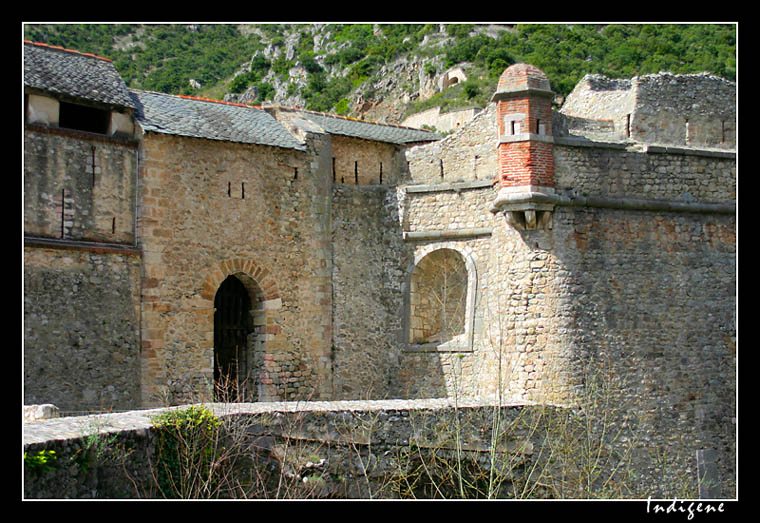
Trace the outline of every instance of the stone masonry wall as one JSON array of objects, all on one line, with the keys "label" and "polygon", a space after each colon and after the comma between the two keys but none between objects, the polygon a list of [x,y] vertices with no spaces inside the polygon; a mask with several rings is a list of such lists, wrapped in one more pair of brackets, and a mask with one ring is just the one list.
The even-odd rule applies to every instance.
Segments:
[{"label": "stone masonry wall", "polygon": [[630,132],[630,121],[629,116],[634,112],[636,100],[633,82],[629,79],[610,79],[600,75],[586,75],[576,86],[562,105],[561,112],[564,115],[594,120],[604,120],[613,123],[615,136],[623,138],[626,136],[626,131]]},{"label": "stone masonry wall", "polygon": [[35,130],[30,127],[25,130],[24,163],[24,232],[29,236],[133,244],[135,219],[134,213],[137,148],[136,143],[65,131]]},{"label": "stone masonry wall", "polygon": [[736,146],[736,84],[708,74],[688,75],[676,75],[661,73],[656,75],[648,75],[636,78],[637,94],[636,110],[632,120],[632,135],[635,140],[653,143],[673,143],[701,147],[731,149]]},{"label": "stone masonry wall", "polygon": [[213,365],[213,302],[217,288],[228,275],[235,275],[250,288],[250,295],[261,294],[254,306],[255,340],[258,352],[253,358],[262,362],[253,379],[260,400],[307,398],[316,399],[329,393],[331,321],[330,316],[331,247],[329,233],[329,206],[330,167],[329,148],[318,144],[315,149],[328,151],[311,155],[283,149],[153,135],[144,137],[144,162],[140,177],[143,206],[140,210],[140,235],[144,254],[143,305],[143,405],[184,402],[196,395],[210,395]]},{"label": "stone masonry wall", "polygon": [[140,404],[140,313],[139,309],[140,257],[137,252],[117,252],[100,249],[67,250],[28,246],[24,250],[24,404],[53,403],[63,411],[118,410],[138,408]]},{"label": "stone masonry wall", "polygon": [[610,369],[648,437],[648,445],[685,449],[692,454],[703,449],[717,449],[724,488],[722,495],[734,495],[736,439],[735,381],[736,377],[736,302],[735,219],[729,215],[712,215],[559,208],[553,215],[554,249],[551,254],[559,270],[554,272],[564,325],[553,336],[559,346],[570,347],[581,360]]},{"label": "stone masonry wall", "polygon": [[[494,193],[489,185],[484,188],[455,189],[456,185],[441,184],[422,192],[412,192],[408,190],[405,196],[403,220],[405,231],[411,234],[426,234],[441,235],[444,231],[454,233],[458,231],[476,230],[481,232],[468,237],[408,238],[407,242],[414,255],[405,276],[409,278],[414,267],[412,261],[418,260],[437,249],[453,249],[472,263],[469,285],[476,285],[472,314],[466,318],[474,332],[474,346],[467,345],[463,350],[440,350],[429,347],[415,347],[404,343],[400,370],[398,397],[470,397],[484,392],[483,383],[488,382],[494,367],[489,368],[491,361],[484,356],[480,331],[484,316],[487,312],[483,307],[482,297],[489,287],[489,259],[491,242],[489,230],[494,225],[495,216],[487,210]],[[410,310],[404,310],[404,316],[409,315]]]},{"label": "stone masonry wall", "polygon": [[[541,431],[531,429],[528,423],[518,423],[522,419],[541,418],[548,409],[519,405],[460,404],[457,408],[447,401],[351,401],[255,404],[205,404],[223,423],[222,430],[233,436],[234,451],[245,451],[234,471],[250,491],[234,491],[242,498],[296,498],[389,499],[401,497],[411,483],[417,484],[417,496],[429,479],[424,475],[420,476],[416,459],[423,456],[431,465],[446,460],[454,467],[457,454],[482,470],[487,470],[492,455],[513,467],[512,474],[520,475],[529,469],[542,439]],[[25,452],[31,456],[43,450],[57,453],[50,470],[35,469],[27,464],[24,468],[24,498],[29,499],[132,499],[161,498],[153,476],[157,466],[157,439],[151,420],[167,409],[155,409],[129,413],[44,420],[25,425]],[[499,413],[501,427],[510,429],[500,434],[496,447],[491,447],[490,433],[495,413]],[[259,479],[273,473],[274,482],[269,491],[245,478],[250,474]],[[511,474],[503,478],[499,497],[512,497]],[[455,441],[461,445],[459,455]]]},{"label": "stone masonry wall", "polygon": [[683,150],[681,154],[660,154],[653,152],[645,153],[604,148],[591,148],[569,147],[555,145],[555,173],[556,189],[568,194],[587,195],[690,202],[716,202],[734,201],[736,197],[736,164],[732,153],[720,153],[706,155],[691,153]]},{"label": "stone masonry wall", "polygon": [[[691,455],[707,449],[717,450],[724,495],[733,495],[735,475],[736,281],[736,221],[731,214],[580,208],[557,205],[549,227],[525,232],[495,225],[491,239],[491,281],[484,303],[499,314],[486,328],[505,350],[504,360],[511,373],[507,388],[529,399],[562,401],[572,399],[565,394],[580,385],[588,386],[592,374],[614,378],[617,405],[626,405],[625,411],[634,412],[647,437],[647,444]],[[735,200],[735,162],[730,155],[702,155],[697,152],[676,154],[628,152],[607,148],[555,146],[557,189],[567,194],[635,199],[653,199],[686,203],[729,202]]]},{"label": "stone masonry wall", "polygon": [[[230,480],[243,480],[235,489],[218,492],[220,499],[306,499],[321,498],[362,499],[485,498],[490,492],[494,498],[583,499],[611,496],[638,499],[697,498],[696,455],[683,455],[678,463],[653,466],[661,449],[644,445],[640,454],[628,454],[618,461],[614,440],[630,441],[640,435],[641,427],[632,422],[621,426],[604,421],[593,408],[583,411],[543,405],[437,400],[388,400],[382,401],[293,402],[264,404],[205,404],[223,423],[225,454],[239,453]],[[150,420],[167,409],[44,420],[25,424],[24,451],[30,457],[42,451],[56,452],[48,470],[24,463],[24,498],[28,499],[133,499],[161,498],[154,477],[157,466],[157,437]],[[594,458],[595,471],[606,483],[588,484],[586,458]],[[663,472],[672,473],[679,482],[662,483]],[[456,471],[461,471],[466,481],[461,491]],[[618,472],[605,481],[617,466]]]},{"label": "stone masonry wall", "polygon": [[736,87],[734,83],[708,74],[684,75],[675,75],[668,73],[660,73],[623,80],[607,78],[599,75],[586,75],[568,97],[561,110],[562,114],[578,117],[613,121],[616,135],[623,138],[628,137],[635,141],[723,149],[733,149],[736,145]]},{"label": "stone masonry wall", "polygon": [[[492,189],[452,190],[439,183],[440,191],[426,190],[406,195],[403,222],[406,230],[446,231],[449,235],[470,225],[491,230],[476,239],[456,239],[472,249],[478,274],[477,326],[472,353],[456,354],[454,372],[442,372],[442,362],[450,355],[438,353],[405,355],[404,383],[416,383],[415,395],[493,396],[499,394],[525,400],[571,402],[575,392],[590,389],[593,376],[604,376],[614,384],[607,390],[618,414],[633,412],[648,438],[635,444],[639,453],[652,444],[668,450],[673,468],[679,458],[715,450],[725,495],[733,495],[735,484],[735,360],[736,258],[735,216],[723,213],[671,212],[556,206],[550,221],[535,230],[517,230],[502,216],[488,213]],[[736,197],[736,168],[734,155],[681,149],[649,148],[644,152],[615,147],[572,147],[554,144],[556,191],[571,198],[577,196],[618,198],[625,201],[652,200],[681,203],[731,203]],[[454,246],[455,241],[442,235],[414,245],[417,250]],[[438,143],[426,148],[431,157],[443,152]],[[422,173],[422,162],[412,163],[410,173]],[[424,158],[425,147],[414,149],[413,158]],[[450,147],[455,150],[457,136],[452,135]]]},{"label": "stone masonry wall", "polygon": [[404,274],[410,261],[410,247],[404,244],[398,213],[395,187],[336,185],[333,189],[332,212],[333,258],[333,316],[334,320],[333,351],[333,394],[336,399],[353,399],[393,397],[400,360],[400,343],[402,315]]},{"label": "stone masonry wall", "polygon": [[395,162],[396,148],[393,144],[389,144],[335,135],[331,139],[331,147],[334,160],[334,183],[359,185],[392,184],[397,182],[399,172]]},{"label": "stone masonry wall", "polygon": [[466,124],[445,138],[435,143],[411,148],[407,153],[409,178],[402,181],[406,183],[449,183],[458,181],[493,180],[498,172],[497,159],[495,153],[498,141],[496,125],[495,104],[490,105]]}]

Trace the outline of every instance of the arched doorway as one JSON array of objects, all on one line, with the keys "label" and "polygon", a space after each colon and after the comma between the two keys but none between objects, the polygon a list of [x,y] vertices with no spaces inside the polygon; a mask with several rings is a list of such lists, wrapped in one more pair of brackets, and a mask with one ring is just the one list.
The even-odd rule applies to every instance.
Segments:
[{"label": "arched doorway", "polygon": [[251,314],[251,299],[245,286],[237,277],[230,275],[221,284],[214,299],[214,392],[216,401],[245,401],[253,384],[250,381],[250,366],[252,362],[251,350],[248,339],[254,329]]}]

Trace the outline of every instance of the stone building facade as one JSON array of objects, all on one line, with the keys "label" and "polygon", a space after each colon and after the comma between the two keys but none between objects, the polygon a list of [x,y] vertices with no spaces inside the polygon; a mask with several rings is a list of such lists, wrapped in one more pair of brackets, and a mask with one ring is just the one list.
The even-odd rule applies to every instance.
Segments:
[{"label": "stone building facade", "polygon": [[[544,72],[522,63],[505,70],[491,104],[446,138],[412,128],[372,123],[286,107],[255,107],[127,89],[107,59],[25,42],[24,243],[24,402],[57,404],[63,410],[131,409],[215,398],[254,401],[328,399],[486,397],[570,405],[592,373],[604,369],[614,384],[614,396],[636,412],[650,445],[716,453],[725,496],[735,490],[736,394],[736,101],[735,84],[707,75],[653,75],[625,81],[586,76],[559,111],[551,109],[552,90]],[[60,121],[61,104],[95,111],[101,127],[88,127],[91,117]],[[71,68],[87,74],[60,75]]]}]

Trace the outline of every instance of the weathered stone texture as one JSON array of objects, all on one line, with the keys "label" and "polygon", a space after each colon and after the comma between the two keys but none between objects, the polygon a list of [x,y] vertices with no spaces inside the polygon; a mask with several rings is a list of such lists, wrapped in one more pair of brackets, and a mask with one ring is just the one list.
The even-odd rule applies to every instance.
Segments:
[{"label": "weathered stone texture", "polygon": [[566,272],[560,287],[564,318],[561,342],[575,347],[576,354],[587,361],[608,361],[647,433],[648,443],[665,447],[675,441],[694,452],[704,448],[722,448],[721,475],[725,481],[723,495],[732,495],[734,487],[735,411],[736,348],[735,297],[736,279],[734,218],[729,216],[676,214],[628,213],[616,211],[583,210],[571,211],[562,209],[554,216],[555,255]]},{"label": "weathered stone texture", "polygon": [[[472,226],[489,227],[492,234],[466,243],[477,247],[478,295],[478,324],[471,353],[405,353],[400,373],[408,392],[423,397],[501,396],[541,401],[569,402],[594,375],[613,379],[616,404],[636,413],[637,422],[648,436],[636,452],[643,453],[649,444],[689,452],[687,463],[669,462],[670,480],[690,475],[696,450],[718,447],[722,457],[717,461],[721,478],[734,478],[736,337],[735,312],[735,219],[732,215],[581,208],[555,206],[550,223],[529,232],[511,227],[503,215],[486,213],[493,189],[452,192],[440,184],[441,190],[407,194],[403,202],[405,230],[454,230]],[[555,146],[556,189],[564,194],[684,202],[732,202],[737,192],[734,157],[690,151],[638,152],[617,148]],[[419,158],[440,153],[440,143],[413,150]],[[727,479],[722,495],[731,496],[736,484]],[[451,246],[452,242],[441,239],[429,242],[439,248]],[[655,464],[641,462],[641,469],[655,474]]]},{"label": "weathered stone texture", "polygon": [[651,143],[673,143],[686,144],[697,147],[733,148],[736,144],[735,135],[736,111],[736,87],[732,82],[708,74],[688,75],[676,75],[665,73],[654,75],[648,75],[637,78],[637,105],[632,124],[632,133],[635,139]]},{"label": "weathered stone texture", "polygon": [[361,185],[386,184],[395,184],[398,180],[398,171],[395,159],[397,152],[396,145],[335,135],[331,139],[331,147],[334,160],[334,183]]},{"label": "weathered stone texture", "polygon": [[27,129],[25,133],[24,162],[24,233],[31,236],[132,244],[134,240],[135,181],[137,165],[137,145],[133,143],[103,138],[99,139],[70,132],[43,132]]},{"label": "weathered stone texture", "polygon": [[433,183],[478,180],[493,180],[498,172],[497,159],[495,153],[497,144],[496,115],[495,105],[491,104],[466,124],[468,125],[459,128],[450,135],[438,142],[428,145],[413,147],[407,152],[409,183]]},{"label": "weathered stone texture", "polygon": [[735,158],[692,154],[665,154],[637,152],[598,147],[571,147],[554,145],[556,190],[572,194],[680,201],[720,202],[736,200],[736,163]]},{"label": "weathered stone texture", "polygon": [[333,393],[335,398],[354,399],[392,395],[395,389],[401,349],[401,334],[404,275],[411,260],[410,247],[404,244],[398,214],[395,188],[364,186],[336,185],[333,189],[332,212],[333,256]]},{"label": "weathered stone texture", "polygon": [[674,75],[667,72],[624,79],[611,79],[598,75],[586,75],[568,97],[561,111],[564,115],[600,120],[608,120],[614,122],[614,134],[616,138],[630,139],[640,142],[670,144],[723,149],[733,149],[736,145],[736,98],[735,83],[707,74]]},{"label": "weathered stone texture", "polygon": [[139,408],[140,369],[139,291],[140,257],[135,254],[105,254],[83,250],[73,251],[27,247],[24,253],[24,404],[52,403],[63,411]]},{"label": "weathered stone texture", "polygon": [[404,230],[417,232],[422,231],[457,230],[472,228],[492,227],[494,222],[493,214],[489,212],[490,203],[495,193],[489,188],[481,189],[458,189],[441,187],[440,190],[421,193],[407,193],[405,201]]},{"label": "weathered stone texture", "polygon": [[567,97],[562,106],[561,111],[562,115],[595,121],[604,120],[613,124],[613,130],[618,138],[626,138],[626,131],[630,132],[630,117],[636,106],[634,82],[630,79],[612,79],[599,75],[585,75]]},{"label": "weathered stone texture", "polygon": [[213,363],[213,298],[220,282],[230,274],[253,280],[266,301],[253,306],[266,311],[264,324],[258,326],[257,340],[263,343],[259,357],[266,362],[255,384],[261,399],[309,398],[321,394],[318,376],[326,371],[319,362],[330,354],[330,283],[331,267],[327,181],[328,166],[297,152],[227,143],[150,135],[144,141],[145,162],[140,181],[144,197],[140,215],[141,242],[145,254],[143,296],[144,402],[149,405],[165,399],[174,402],[210,392]]},{"label": "weathered stone texture", "polygon": [[[331,133],[315,125],[290,123],[308,150],[182,137],[149,132],[140,138],[138,186],[130,185],[136,170],[136,150],[129,144],[26,131],[25,235],[118,243],[140,240],[130,253],[25,248],[25,402],[54,404],[63,409],[100,404],[118,408],[188,403],[212,398],[214,359],[214,298],[225,277],[238,277],[252,299],[251,330],[248,339],[252,401],[382,398],[493,398],[570,405],[593,390],[594,377],[604,375],[615,413],[636,418],[612,418],[636,429],[637,470],[652,478],[659,473],[650,451],[656,447],[669,455],[667,482],[689,476],[696,452],[718,450],[715,460],[724,497],[735,493],[736,263],[736,164],[731,127],[732,85],[711,78],[656,75],[626,82],[587,78],[570,98],[557,125],[539,130],[549,120],[549,98],[542,98],[540,115],[527,106],[518,121],[528,123],[530,134],[506,139],[498,133],[495,102],[443,140],[409,148]],[[437,339],[429,305],[418,300],[416,285],[447,276],[442,262],[428,268],[427,277],[414,281],[414,270],[435,260],[462,260],[455,273],[467,278],[466,305],[454,337]],[[499,167],[499,143],[537,146],[531,153],[512,146],[517,156]],[[115,215],[118,232],[106,230]],[[582,134],[607,135],[595,142]]]}]

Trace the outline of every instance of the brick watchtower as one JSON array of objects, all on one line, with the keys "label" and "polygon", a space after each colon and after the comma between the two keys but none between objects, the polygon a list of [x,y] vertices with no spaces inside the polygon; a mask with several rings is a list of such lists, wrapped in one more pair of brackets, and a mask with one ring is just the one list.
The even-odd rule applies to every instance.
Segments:
[{"label": "brick watchtower", "polygon": [[500,77],[497,90],[492,99],[497,105],[498,145],[498,172],[496,181],[500,188],[493,204],[492,212],[505,212],[509,221],[513,226],[523,229],[532,229],[549,224],[553,208],[552,197],[554,193],[554,174],[551,102],[554,94],[551,90],[548,78],[541,70],[529,64],[514,64],[506,69]]}]

